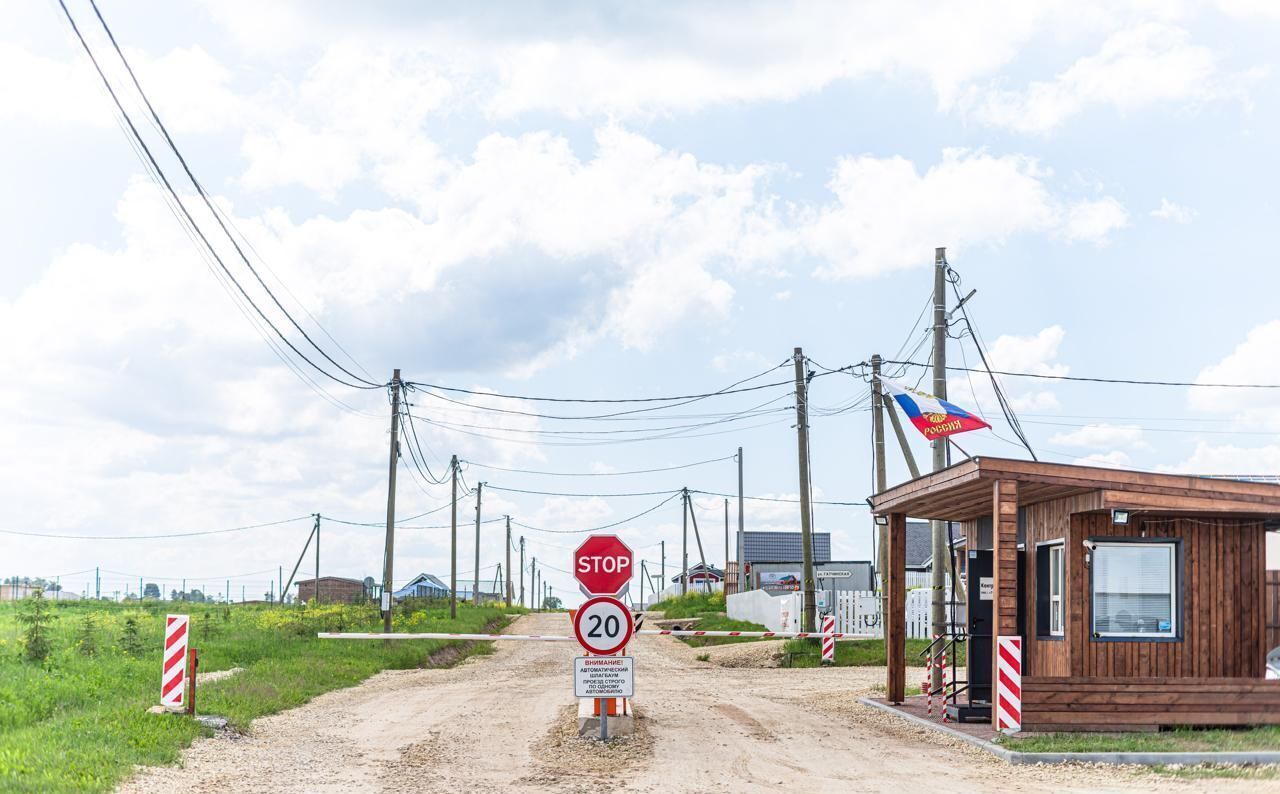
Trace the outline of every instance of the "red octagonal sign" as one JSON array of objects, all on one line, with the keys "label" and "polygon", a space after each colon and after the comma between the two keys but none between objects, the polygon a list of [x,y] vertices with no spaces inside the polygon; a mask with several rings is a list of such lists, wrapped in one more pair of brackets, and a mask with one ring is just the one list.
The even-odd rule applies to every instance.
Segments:
[{"label": "red octagonal sign", "polygon": [[633,570],[631,549],[615,535],[593,535],[585,540],[574,553],[573,572],[583,591],[591,595],[619,595],[627,589]]}]

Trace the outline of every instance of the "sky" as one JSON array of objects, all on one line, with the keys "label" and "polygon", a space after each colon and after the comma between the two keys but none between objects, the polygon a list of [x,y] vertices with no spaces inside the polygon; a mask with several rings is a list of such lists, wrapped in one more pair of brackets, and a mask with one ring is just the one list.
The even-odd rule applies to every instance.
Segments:
[{"label": "sky", "polygon": [[[505,514],[558,595],[577,602],[568,562],[582,530],[611,523],[653,570],[678,571],[682,531],[677,488],[692,488],[707,562],[724,562],[724,494],[737,493],[736,448],[742,447],[747,495],[747,529],[799,528],[792,349],[810,357],[812,486],[816,500],[860,503],[872,492],[868,384],[859,365],[873,355],[922,362],[935,247],[945,247],[988,359],[996,369],[1042,374],[1209,383],[1280,383],[1280,277],[1273,242],[1280,80],[1274,60],[1280,7],[1264,0],[938,3],[528,3],[148,2],[98,4],[148,96],[243,250],[288,314],[337,362],[379,385],[398,367],[406,381],[523,397],[645,398],[713,392],[744,379],[764,388],[683,405],[558,403],[418,389],[407,392],[428,477],[401,451],[396,514],[411,519],[396,533],[395,581],[449,572],[448,484],[434,484],[457,454],[467,488],[483,482],[480,579],[505,562]],[[268,343],[271,337],[175,218],[55,0],[12,5],[0,19],[0,229],[6,242],[0,302],[0,574],[55,577],[79,593],[100,568],[103,593],[137,592],[139,580],[260,598],[282,565],[287,578],[320,512],[322,574],[381,578],[390,414],[386,392],[300,377]],[[1200,474],[1280,474],[1280,413],[1275,390],[1117,385],[1005,377],[1001,383],[1041,459]],[[144,138],[229,269],[297,345],[319,358],[257,284],[168,152],[85,0],[67,4]],[[957,439],[969,454],[1027,457],[1000,414],[986,374],[953,373],[948,398],[994,424]],[[873,531],[865,506],[819,504],[813,513],[840,560],[870,559]],[[475,495],[458,504],[460,578],[473,577]],[[979,367],[977,343],[957,324],[947,350],[952,365]],[[549,419],[526,414],[581,416],[639,407],[657,410],[609,419]],[[257,526],[272,526],[184,538],[108,539]],[[891,438],[889,481],[908,476]],[[914,384],[925,370],[903,365],[891,372]]]}]

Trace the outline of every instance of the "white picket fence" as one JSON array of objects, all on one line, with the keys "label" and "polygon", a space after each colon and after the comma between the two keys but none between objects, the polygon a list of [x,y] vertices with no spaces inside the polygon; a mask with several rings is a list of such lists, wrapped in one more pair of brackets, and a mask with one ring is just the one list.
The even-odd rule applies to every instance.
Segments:
[{"label": "white picket fence", "polygon": [[[883,636],[884,629],[880,595],[872,591],[837,592],[835,608],[836,632]],[[933,633],[930,621],[931,601],[930,590],[923,588],[908,591],[906,595],[906,637],[916,639],[930,639]],[[956,608],[956,622],[962,626],[965,622],[965,611],[962,604]]]}]

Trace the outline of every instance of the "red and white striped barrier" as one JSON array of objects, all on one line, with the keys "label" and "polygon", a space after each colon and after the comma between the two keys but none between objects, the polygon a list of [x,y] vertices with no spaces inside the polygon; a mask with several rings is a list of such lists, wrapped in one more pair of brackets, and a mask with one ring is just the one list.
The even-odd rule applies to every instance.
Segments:
[{"label": "red and white striped barrier", "polygon": [[948,670],[947,663],[947,648],[944,642],[941,652],[941,703],[942,723],[950,722],[947,710],[947,703],[948,681],[947,674]]},{"label": "red and white striped barrier", "polygon": [[187,673],[187,654],[189,642],[189,615],[168,615],[166,619],[162,668],[161,706],[168,710],[179,711],[184,710]]},{"label": "red and white striped barrier", "polygon": [[932,718],[932,702],[933,698],[932,679],[932,671],[934,663],[934,657],[933,648],[938,641],[939,635],[933,634],[931,638],[932,642],[926,653],[926,661],[924,671],[924,677],[921,684],[922,690],[926,695],[927,709],[927,716]]},{"label": "red and white striped barrier", "polygon": [[1016,732],[1021,730],[1021,679],[1022,657],[1021,651],[1022,639],[1017,636],[999,636],[997,640],[997,672],[995,714],[995,726],[997,731]]},{"label": "red and white striped barrier", "polygon": [[[331,633],[323,632],[316,635],[322,639],[433,639],[456,640],[478,640],[482,641],[501,640],[550,641],[556,642],[577,641],[574,636],[548,635],[475,634],[431,633]],[[785,639],[806,638],[830,638],[836,641],[879,639],[875,636],[867,634],[804,632],[663,630],[641,630],[634,633],[638,635],[690,637],[740,637]]]},{"label": "red and white striped barrier", "polygon": [[835,638],[834,638],[836,623],[834,615],[827,614],[822,616],[822,626],[823,636],[822,640],[821,661],[824,663],[829,663],[834,664],[835,658]]}]

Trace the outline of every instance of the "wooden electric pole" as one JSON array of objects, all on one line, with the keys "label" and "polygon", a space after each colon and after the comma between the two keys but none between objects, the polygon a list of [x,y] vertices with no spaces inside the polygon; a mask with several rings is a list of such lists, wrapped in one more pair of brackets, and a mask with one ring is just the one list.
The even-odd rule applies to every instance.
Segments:
[{"label": "wooden electric pole", "polygon": [[473,586],[473,604],[478,605],[480,600],[479,576],[480,572],[480,546],[481,540],[480,535],[483,482],[478,482],[476,490],[475,525],[475,548]]},{"label": "wooden electric pole", "polygon": [[737,592],[746,592],[747,574],[746,570],[745,551],[743,470],[744,464],[742,446],[737,451],[738,483],[738,561]]},{"label": "wooden electric pole", "polygon": [[[729,509],[729,501],[727,497],[724,500],[724,526],[725,548],[725,567],[724,565],[725,576],[722,580],[723,583],[722,588],[727,584],[727,575],[730,559]],[[726,588],[724,591],[726,596],[729,594]]]},{"label": "wooden electric pole", "polygon": [[315,534],[315,572],[313,585],[314,597],[317,605],[321,602],[319,601],[320,589],[320,531],[321,519],[319,513],[314,514],[315,520],[314,530]]},{"label": "wooden electric pole", "polygon": [[537,611],[536,593],[537,585],[537,579],[536,556],[532,556],[531,560],[530,575],[531,575],[530,590],[530,609],[535,612]]},{"label": "wooden electric pole", "polygon": [[511,538],[511,524],[510,515],[505,516],[506,524],[506,549],[505,553],[506,565],[505,592],[505,603],[508,610],[512,605],[513,600],[512,583],[511,558],[512,543]]},{"label": "wooden electric pole", "polygon": [[810,493],[809,450],[807,414],[807,384],[805,372],[805,360],[802,348],[796,347],[793,355],[796,386],[796,403],[800,499],[803,569],[802,631],[814,633],[816,624],[815,581],[813,559]]},{"label": "wooden electric pole", "polygon": [[[878,494],[886,488],[886,453],[884,435],[884,405],[882,399],[883,391],[880,379],[882,358],[878,353],[871,356],[872,382],[872,401],[874,489]],[[888,553],[887,541],[888,537],[887,526],[876,525],[877,553],[876,565],[882,583],[881,594],[882,615],[887,614],[887,590],[883,585],[887,571]]]},{"label": "wooden electric pole", "polygon": [[521,535],[520,540],[520,603],[522,607],[526,607],[525,598],[525,583],[524,579],[525,567],[525,538]]},{"label": "wooden electric pole", "polygon": [[389,470],[383,579],[383,633],[390,633],[392,626],[392,610],[394,542],[396,484],[397,465],[399,454],[399,412],[402,386],[399,368],[395,369],[390,386],[392,393],[392,411],[389,450]]},{"label": "wooden electric pole", "polygon": [[681,587],[681,596],[687,595],[688,585],[688,546],[687,542],[688,534],[688,488],[682,488],[682,523],[683,527],[682,542],[682,571],[680,575]]},{"label": "wooden electric pole", "polygon": [[[947,265],[944,247],[935,248],[933,332],[933,394],[939,399],[946,399],[946,338],[947,326],[946,275]],[[932,593],[931,604],[931,617],[932,635],[946,634],[945,583],[945,558],[948,553],[944,521],[932,520],[930,524],[932,561],[930,579]],[[935,472],[947,466],[947,441],[945,436],[932,440],[932,467]],[[935,646],[932,651],[935,660],[932,666],[931,688],[937,691],[941,685],[943,672],[941,662],[942,648]]]},{"label": "wooden electric pole", "polygon": [[451,457],[450,469],[451,473],[451,569],[450,592],[450,614],[452,619],[456,619],[457,615],[457,510],[458,464],[456,454]]}]

